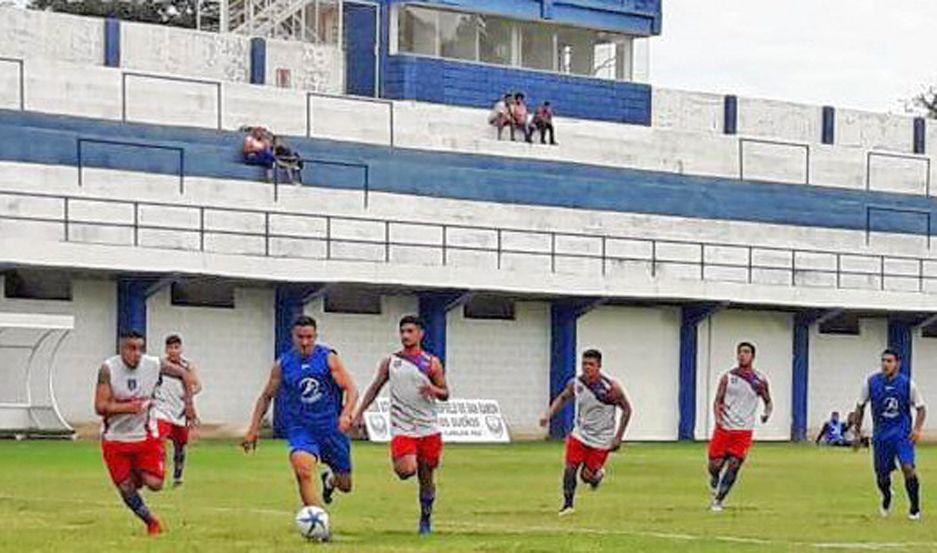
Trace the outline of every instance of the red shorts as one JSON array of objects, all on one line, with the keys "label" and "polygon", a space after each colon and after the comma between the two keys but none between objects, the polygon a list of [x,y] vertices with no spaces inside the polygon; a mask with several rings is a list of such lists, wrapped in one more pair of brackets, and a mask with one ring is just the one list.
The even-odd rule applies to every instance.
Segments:
[{"label": "red shorts", "polygon": [[611,450],[591,447],[585,444],[570,434],[566,441],[566,446],[565,461],[567,465],[578,466],[583,463],[590,471],[594,473],[602,469]]},{"label": "red shorts", "polygon": [[164,440],[169,439],[175,444],[180,446],[188,444],[189,439],[189,429],[187,426],[177,425],[165,420],[158,419],[158,428],[160,439]]},{"label": "red shorts", "polygon": [[709,445],[708,455],[710,459],[720,459],[728,456],[732,456],[741,460],[745,459],[752,445],[752,440],[753,432],[750,430],[728,430],[718,427],[716,427]]},{"label": "red shorts", "polygon": [[409,455],[416,455],[418,463],[423,463],[433,468],[438,467],[440,462],[443,447],[443,443],[440,432],[428,436],[422,437],[394,436],[391,442],[391,455],[393,460],[397,460],[401,457]]},{"label": "red shorts", "polygon": [[113,482],[118,485],[132,477],[134,472],[145,472],[160,479],[164,479],[165,471],[164,449],[161,440],[152,438],[137,442],[102,441],[103,457]]}]

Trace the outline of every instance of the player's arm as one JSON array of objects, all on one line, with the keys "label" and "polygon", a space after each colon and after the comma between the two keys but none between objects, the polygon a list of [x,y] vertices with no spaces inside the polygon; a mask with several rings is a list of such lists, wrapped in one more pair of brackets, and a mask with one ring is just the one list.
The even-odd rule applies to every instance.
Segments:
[{"label": "player's arm", "polygon": [[120,414],[138,414],[143,412],[147,407],[147,401],[142,399],[121,402],[114,399],[111,384],[111,375],[108,365],[102,365],[99,370],[96,384],[94,404],[96,413],[103,417]]},{"label": "player's arm", "polygon": [[913,381],[910,384],[910,400],[915,409],[915,415],[914,426],[910,438],[911,442],[917,443],[921,439],[923,430],[924,423],[926,419],[926,407],[916,385]]},{"label": "player's arm", "polygon": [[278,360],[272,368],[266,384],[255,404],[251,419],[250,425],[244,439],[241,444],[246,452],[256,449],[261,425],[271,402],[273,401],[279,389],[282,377],[282,370]]},{"label": "player's arm", "polygon": [[853,423],[855,426],[856,439],[853,444],[853,449],[858,450],[861,445],[862,439],[862,424],[864,420],[864,413],[865,407],[870,399],[870,389],[868,379],[866,379],[860,391],[859,397],[856,403],[856,410],[852,413]]},{"label": "player's arm", "polygon": [[449,397],[449,392],[443,367],[439,359],[433,356],[428,376],[431,382],[425,385],[420,388],[420,393],[427,397],[443,401],[447,401]]},{"label": "player's arm", "polygon": [[719,383],[713,405],[714,415],[717,426],[721,426],[724,412],[724,405],[725,397],[728,381],[727,375],[723,375]]},{"label": "player's arm", "polygon": [[181,379],[184,385],[183,399],[185,406],[185,414],[187,422],[191,425],[197,423],[197,416],[193,400],[197,379],[194,375],[184,368],[166,358],[159,358],[161,374],[170,376]]},{"label": "player's arm", "polygon": [[199,372],[197,366],[193,363],[189,363],[187,370],[190,374],[193,382],[193,386],[192,393],[193,396],[199,394],[203,389],[201,381],[199,376]]},{"label": "player's arm", "polygon": [[822,426],[822,427],[820,431],[815,440],[815,444],[819,446],[821,439],[826,432],[828,427],[828,422]]},{"label": "player's arm", "polygon": [[761,392],[761,396],[764,402],[765,408],[761,420],[763,424],[768,421],[773,411],[773,404],[770,393],[769,385],[766,379],[762,381],[764,382],[763,388]]},{"label": "player's arm", "polygon": [[623,388],[617,383],[613,383],[613,389],[615,392],[616,405],[622,410],[622,414],[614,439],[611,449],[613,451],[620,449],[623,439],[626,430],[633,412],[631,404]]},{"label": "player's arm", "polygon": [[353,421],[358,421],[364,413],[370,406],[377,397],[389,379],[389,368],[390,358],[385,358],[380,364],[374,379],[367,389],[365,393],[354,412]]},{"label": "player's arm", "polygon": [[339,421],[339,431],[346,432],[351,428],[353,420],[353,413],[358,400],[358,391],[352,378],[339,357],[334,353],[329,354],[329,365],[333,379],[336,383],[344,392],[344,401],[342,410]]},{"label": "player's arm", "polygon": [[564,407],[566,403],[574,397],[573,380],[570,381],[560,394],[554,399],[547,411],[547,412],[542,415],[539,422],[542,427],[546,427],[551,419]]}]

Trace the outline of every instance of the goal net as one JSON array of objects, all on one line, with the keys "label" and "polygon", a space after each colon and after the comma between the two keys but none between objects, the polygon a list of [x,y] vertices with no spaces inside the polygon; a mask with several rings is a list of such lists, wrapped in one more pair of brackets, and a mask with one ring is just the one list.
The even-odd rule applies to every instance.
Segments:
[{"label": "goal net", "polygon": [[73,316],[24,313],[0,313],[0,436],[29,437],[47,436],[70,437],[74,432],[62,417],[57,405],[53,385],[55,360],[64,339],[74,327]]}]

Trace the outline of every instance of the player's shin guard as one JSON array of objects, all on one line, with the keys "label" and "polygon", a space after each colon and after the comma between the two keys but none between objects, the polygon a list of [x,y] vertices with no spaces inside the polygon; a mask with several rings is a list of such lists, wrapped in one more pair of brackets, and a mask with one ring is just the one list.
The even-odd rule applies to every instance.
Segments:
[{"label": "player's shin guard", "polygon": [[181,481],[182,479],[186,456],[185,446],[176,446],[174,449],[173,461],[174,465],[174,481]]},{"label": "player's shin guard", "polygon": [[421,521],[429,521],[432,515],[433,507],[435,499],[435,493],[424,495],[420,495],[420,505]]},{"label": "player's shin guard", "polygon": [[887,512],[890,508],[892,499],[891,484],[891,479],[889,474],[877,475],[877,485],[882,495],[882,509]]},{"label": "player's shin guard", "polygon": [[573,506],[575,492],[577,484],[576,479],[576,475],[577,469],[567,467],[564,472],[563,481],[564,503],[564,508]]},{"label": "player's shin guard", "polygon": [[919,496],[920,486],[917,475],[905,479],[905,485],[908,495],[910,503],[910,514],[917,514],[920,510],[920,500]]},{"label": "player's shin guard", "polygon": [[139,493],[135,490],[131,492],[121,490],[121,496],[124,502],[131,511],[138,517],[148,525],[152,524],[155,520]]}]

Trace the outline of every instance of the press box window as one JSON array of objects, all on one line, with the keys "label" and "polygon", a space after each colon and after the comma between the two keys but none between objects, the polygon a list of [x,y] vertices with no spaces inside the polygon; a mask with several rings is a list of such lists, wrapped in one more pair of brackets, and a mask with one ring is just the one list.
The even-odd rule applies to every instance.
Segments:
[{"label": "press box window", "polygon": [[829,319],[820,323],[818,331],[822,334],[831,334],[856,336],[860,335],[860,317],[856,314],[843,314]]},{"label": "press box window", "polygon": [[235,305],[234,292],[234,285],[230,283],[212,280],[200,281],[176,282],[171,285],[171,304],[179,306],[204,307],[233,309]]},{"label": "press box window", "polygon": [[480,297],[475,297],[465,304],[463,311],[463,315],[467,319],[498,320],[515,320],[516,316],[515,309],[515,302],[509,299],[493,296],[482,296]]},{"label": "press box window", "polygon": [[4,297],[11,299],[25,299],[67,301],[72,301],[71,277],[67,274],[51,272],[26,270],[24,271],[11,271],[4,273]]},{"label": "press box window", "polygon": [[340,290],[332,291],[326,293],[324,301],[324,311],[328,313],[363,314],[367,314],[380,315],[382,311],[381,306],[381,294],[377,292],[355,289],[344,289]]}]

